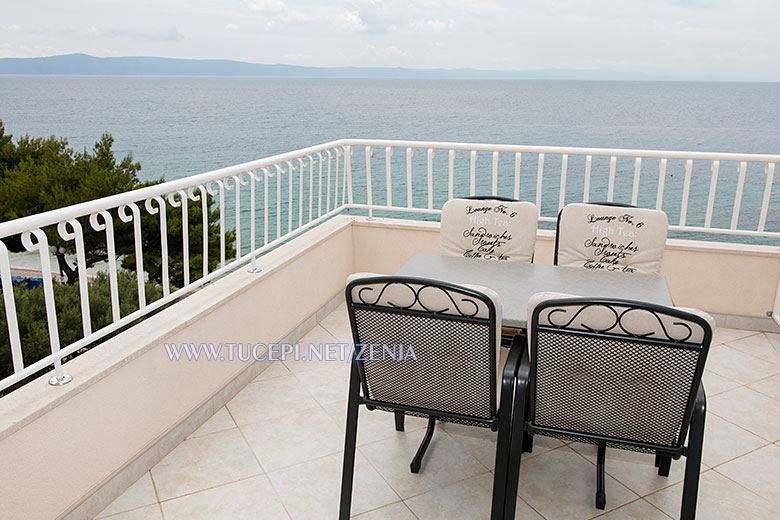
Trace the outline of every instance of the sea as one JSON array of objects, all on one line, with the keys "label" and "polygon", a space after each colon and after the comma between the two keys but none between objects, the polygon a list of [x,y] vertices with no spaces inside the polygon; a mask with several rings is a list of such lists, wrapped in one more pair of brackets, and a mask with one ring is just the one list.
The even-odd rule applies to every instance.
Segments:
[{"label": "sea", "polygon": [[[255,78],[212,77],[0,76],[0,118],[11,135],[63,136],[75,150],[90,149],[105,131],[115,138],[114,150],[119,157],[129,154],[142,165],[140,178],[171,180],[346,137],[507,144],[780,154],[780,83],[479,80]],[[769,223],[780,229],[780,185],[773,192]],[[760,206],[761,180],[753,194],[746,194],[748,207]],[[708,169],[700,174],[703,187],[707,184]],[[482,164],[489,174],[489,157]]]}]

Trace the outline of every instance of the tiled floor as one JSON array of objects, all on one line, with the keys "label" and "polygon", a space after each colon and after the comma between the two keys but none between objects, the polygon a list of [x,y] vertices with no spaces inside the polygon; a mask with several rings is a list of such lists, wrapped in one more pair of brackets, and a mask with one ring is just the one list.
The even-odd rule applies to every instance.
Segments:
[{"label": "tiled floor", "polygon": [[[270,367],[98,516],[112,520],[245,519],[325,519],[337,517],[346,401],[348,366],[347,362],[274,362]],[[725,329],[717,329],[704,380],[708,396],[708,413],[699,498],[698,519],[780,518],[780,335]],[[392,414],[360,410],[353,513],[360,519],[476,519],[489,517],[495,435],[489,431],[449,424],[438,427],[420,474],[412,475],[407,468],[422,436],[425,422],[408,417],[406,433],[395,432]],[[593,508],[595,488],[595,450],[590,446],[537,437],[533,454],[523,456],[517,518],[522,519],[654,519],[678,518],[684,461],[675,461],[669,478],[658,477],[654,469],[652,456],[617,450],[607,451],[607,511]],[[302,338],[300,344],[350,341],[346,312],[343,305]]]}]

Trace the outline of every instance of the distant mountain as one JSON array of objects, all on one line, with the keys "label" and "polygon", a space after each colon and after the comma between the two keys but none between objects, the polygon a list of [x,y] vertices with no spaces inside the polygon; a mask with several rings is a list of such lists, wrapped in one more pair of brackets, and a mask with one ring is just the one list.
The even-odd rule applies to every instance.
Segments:
[{"label": "distant mountain", "polygon": [[0,75],[81,75],[176,76],[232,76],[279,77],[358,78],[418,78],[441,79],[561,79],[584,80],[642,80],[663,79],[636,72],[552,69],[521,71],[509,71],[468,69],[419,69],[380,67],[311,67],[280,64],[259,64],[228,60],[204,60],[149,57],[112,57],[104,58],[81,54],[69,54],[48,57],[30,58],[0,58]]}]

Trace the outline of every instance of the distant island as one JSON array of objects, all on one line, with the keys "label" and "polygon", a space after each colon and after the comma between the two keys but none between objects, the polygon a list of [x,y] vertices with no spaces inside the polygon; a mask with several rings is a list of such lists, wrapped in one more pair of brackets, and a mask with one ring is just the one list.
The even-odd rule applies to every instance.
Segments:
[{"label": "distant island", "polygon": [[152,57],[99,57],[83,54],[68,54],[47,57],[25,58],[0,58],[0,75],[90,75],[113,76],[225,76],[248,77],[298,77],[321,78],[410,78],[435,79],[572,80],[660,80],[669,79],[635,72],[621,71],[550,69],[519,71],[501,70],[485,70],[468,68],[456,69],[418,69],[394,67],[313,67],[282,64],[259,64],[228,60],[207,60]]}]

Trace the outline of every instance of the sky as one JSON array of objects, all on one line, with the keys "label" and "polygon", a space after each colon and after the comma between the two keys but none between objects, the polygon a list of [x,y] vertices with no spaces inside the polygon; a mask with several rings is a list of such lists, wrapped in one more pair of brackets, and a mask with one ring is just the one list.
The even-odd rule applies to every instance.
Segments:
[{"label": "sky", "polygon": [[38,0],[25,2],[0,0],[0,57],[33,57],[82,52],[97,56],[150,56],[229,59],[259,63],[281,63],[311,66],[377,66],[419,68],[470,68],[494,70],[564,69],[622,71],[645,77],[692,80],[780,81],[780,2],[773,0],[435,0],[424,1],[382,0],[156,0],[113,1],[109,0]]}]

